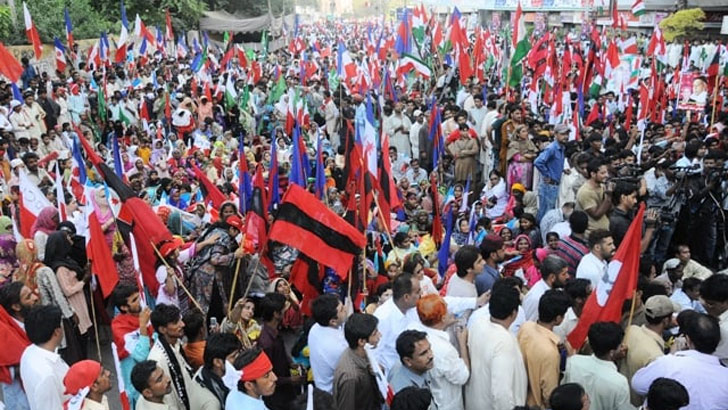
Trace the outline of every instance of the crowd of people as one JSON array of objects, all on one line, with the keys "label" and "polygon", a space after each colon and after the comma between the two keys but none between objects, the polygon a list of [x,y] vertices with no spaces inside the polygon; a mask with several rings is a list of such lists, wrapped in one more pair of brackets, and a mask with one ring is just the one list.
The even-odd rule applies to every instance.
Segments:
[{"label": "crowd of people", "polygon": [[[169,55],[163,46],[150,56],[135,56],[120,64],[90,60],[77,48],[66,71],[38,72],[26,57],[18,93],[0,79],[0,189],[3,195],[0,240],[0,331],[4,340],[0,373],[5,409],[106,409],[117,401],[137,410],[266,409],[389,409],[715,410],[728,409],[728,267],[726,238],[728,117],[719,107],[700,116],[664,107],[659,119],[637,127],[637,97],[626,108],[612,91],[586,97],[587,112],[605,113],[588,125],[549,121],[547,103],[527,97],[533,72],[528,69],[521,85],[509,88],[498,64],[460,84],[456,60],[444,59],[429,79],[417,73],[390,72],[385,65],[398,63],[394,49],[384,49],[382,87],[361,88],[370,79],[345,79],[341,53],[346,50],[359,68],[378,62],[380,50],[358,23],[330,22],[306,26],[316,41],[304,47],[226,55],[238,45],[205,46],[203,68],[194,63],[196,53]],[[300,183],[296,166],[305,170],[303,184],[334,212],[360,229],[367,239],[348,273],[318,266],[296,247],[277,242],[251,243],[251,202],[243,179],[260,179],[270,222],[277,220],[277,202],[290,184]],[[597,321],[589,326],[586,344],[576,349],[568,340],[592,295],[604,281],[642,203],[646,204],[635,293],[624,305],[621,321]],[[134,240],[123,226],[118,201],[92,157],[97,155],[159,219],[174,238],[157,244],[153,275],[143,276]],[[87,240],[96,226],[88,221],[94,215],[119,279],[107,295],[87,255]],[[369,123],[377,129],[376,146],[359,148],[376,159],[378,172],[357,180],[368,167],[351,164],[355,153]],[[579,109],[578,64],[566,68],[568,104]],[[95,343],[105,349],[111,341],[116,364],[96,361]],[[38,192],[47,207],[30,211],[28,192]],[[595,41],[567,32],[557,51],[562,54],[570,39]],[[372,29],[395,38],[393,27]],[[650,64],[646,60],[643,81],[648,82]],[[213,207],[215,191],[225,198]],[[511,40],[498,35],[497,46]],[[701,71],[696,59],[688,68]]]}]

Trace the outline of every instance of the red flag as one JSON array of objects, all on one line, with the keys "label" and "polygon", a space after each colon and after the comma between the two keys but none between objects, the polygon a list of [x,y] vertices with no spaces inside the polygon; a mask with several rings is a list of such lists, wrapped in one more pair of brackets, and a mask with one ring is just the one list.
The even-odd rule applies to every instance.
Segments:
[{"label": "red flag", "polygon": [[33,45],[34,55],[37,60],[40,60],[42,53],[42,46],[37,29],[33,21],[30,13],[25,2],[23,2],[23,7],[24,19],[26,35],[30,43]]},{"label": "red flag", "polygon": [[[103,230],[94,211],[89,217],[88,223],[90,236],[87,245],[87,250],[88,258],[91,263],[92,272],[98,277],[103,297],[107,298],[112,292],[119,280],[118,272],[110,250],[105,239]],[[91,194],[86,193],[87,198]]]},{"label": "red flag", "polygon": [[585,126],[589,126],[594,121],[598,120],[599,116],[599,109],[598,104],[594,104],[594,106],[592,106],[588,116],[585,123]]},{"label": "red flag", "polygon": [[215,208],[220,208],[223,202],[225,202],[227,199],[224,194],[220,191],[218,187],[214,185],[200,169],[196,165],[193,169],[197,179],[200,181],[203,187],[206,192],[206,200],[210,200]]},{"label": "red flag", "polygon": [[633,104],[631,96],[631,94],[628,98],[628,100],[625,115],[625,121],[624,125],[625,131],[629,132],[629,130],[631,126],[633,114]]},{"label": "red flag", "polygon": [[636,288],[639,269],[639,263],[643,221],[645,205],[642,203],[625,236],[616,253],[608,265],[607,272],[595,286],[594,290],[586,302],[576,327],[568,336],[568,340],[572,347],[577,350],[581,348],[585,340],[591,325],[596,322],[606,321],[619,323],[622,315],[622,310],[625,300],[632,298]]},{"label": "red flag", "polygon": [[1,305],[0,308],[0,332],[4,345],[0,352],[0,382],[7,384],[12,382],[10,371],[11,367],[19,365],[22,354],[25,349],[30,343],[25,332]]},{"label": "red flag", "polygon": [[13,55],[4,45],[1,41],[0,43],[0,73],[14,83],[18,82],[23,71],[23,69],[21,65]]},{"label": "red flag", "polygon": [[165,10],[166,30],[165,35],[165,39],[169,41],[173,41],[174,40],[174,36],[172,26],[171,17],[168,9]]}]

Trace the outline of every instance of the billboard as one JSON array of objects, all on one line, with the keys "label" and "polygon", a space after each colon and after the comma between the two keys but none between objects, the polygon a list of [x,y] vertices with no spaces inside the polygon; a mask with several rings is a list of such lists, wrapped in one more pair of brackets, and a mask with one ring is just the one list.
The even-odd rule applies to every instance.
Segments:
[{"label": "billboard", "polygon": [[680,82],[680,95],[678,103],[678,109],[694,111],[702,111],[708,102],[709,96],[708,83],[706,77],[698,73],[683,73]]}]

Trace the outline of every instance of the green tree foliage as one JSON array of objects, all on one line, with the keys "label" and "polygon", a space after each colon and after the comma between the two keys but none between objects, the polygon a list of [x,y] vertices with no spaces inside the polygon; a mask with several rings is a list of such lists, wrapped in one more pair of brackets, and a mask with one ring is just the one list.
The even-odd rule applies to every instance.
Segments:
[{"label": "green tree foliage", "polygon": [[[268,0],[205,0],[208,4],[209,9],[214,10],[224,10],[235,14],[239,14],[247,16],[259,16],[268,13]],[[278,16],[284,13],[292,13],[294,9],[294,0],[270,0],[270,6],[274,16]],[[303,4],[300,0],[298,4]]]},{"label": "green tree foliage", "polygon": [[700,8],[695,8],[693,9],[689,9],[677,11],[661,21],[659,25],[663,32],[666,41],[672,41],[687,34],[692,31],[702,30],[704,25],[701,21],[705,19],[706,15]]},{"label": "green tree foliage", "polygon": [[10,9],[8,6],[0,6],[0,39],[6,39],[10,38],[13,31]]}]

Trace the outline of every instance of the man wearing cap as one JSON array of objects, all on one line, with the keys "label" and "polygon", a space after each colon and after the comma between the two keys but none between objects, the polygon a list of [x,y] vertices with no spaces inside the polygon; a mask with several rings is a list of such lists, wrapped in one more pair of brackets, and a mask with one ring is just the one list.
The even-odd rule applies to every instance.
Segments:
[{"label": "man wearing cap", "polygon": [[108,398],[104,394],[111,390],[110,373],[108,369],[103,368],[99,362],[92,360],[82,360],[71,366],[65,376],[63,382],[66,389],[66,394],[73,395],[66,403],[69,409],[88,410],[109,410]]},{"label": "man wearing cap", "polygon": [[10,109],[9,120],[12,126],[12,132],[14,133],[16,140],[23,138],[29,138],[29,131],[32,126],[31,120],[26,111],[23,110],[22,103],[17,100],[12,100],[10,103]]},{"label": "man wearing cap", "polygon": [[409,158],[412,158],[411,144],[409,139],[410,131],[412,124],[408,117],[402,113],[403,107],[401,102],[397,102],[394,106],[393,113],[384,119],[384,127],[385,131],[390,137],[391,146],[396,147],[398,152]]},{"label": "man wearing cap", "polygon": [[232,390],[228,395],[225,404],[225,410],[266,410],[268,409],[262,399],[275,393],[277,377],[273,371],[272,363],[266,354],[259,348],[255,347],[245,351],[236,359],[234,367],[242,371],[241,377],[237,385],[237,389]]},{"label": "man wearing cap", "polygon": [[[647,299],[644,306],[645,310],[646,324],[641,326],[631,325],[626,331],[623,343],[627,348],[626,356],[620,360],[619,365],[620,372],[629,380],[640,369],[646,366],[657,358],[664,355],[665,343],[662,336],[665,331],[675,326],[673,315],[680,311],[680,306],[665,295],[656,295]],[[631,390],[631,403],[636,406],[642,405],[642,398]]]},{"label": "man wearing cap", "polygon": [[539,209],[537,219],[540,221],[547,211],[555,208],[558,199],[559,189],[559,185],[564,165],[565,143],[569,134],[569,129],[565,124],[560,124],[555,127],[555,132],[554,141],[534,160],[534,165],[541,174],[542,178],[538,193],[539,199]]},{"label": "man wearing cap", "polygon": [[412,146],[412,159],[420,159],[420,153],[422,148],[425,148],[420,146],[420,138],[419,138],[421,130],[425,128],[424,116],[422,111],[420,109],[416,109],[413,113],[413,117],[414,121],[410,130],[410,142]]}]

